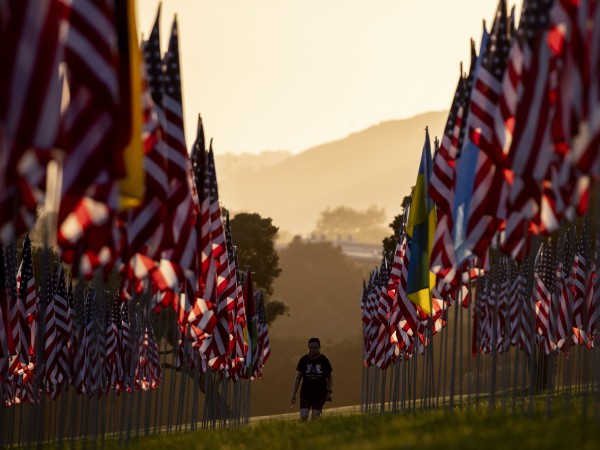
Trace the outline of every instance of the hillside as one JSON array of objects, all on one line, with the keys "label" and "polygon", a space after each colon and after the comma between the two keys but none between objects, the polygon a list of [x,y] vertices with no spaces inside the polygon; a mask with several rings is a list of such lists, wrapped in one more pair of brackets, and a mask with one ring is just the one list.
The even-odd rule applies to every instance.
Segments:
[{"label": "hillside", "polygon": [[312,231],[320,212],[329,207],[333,208],[343,205],[362,210],[374,205],[384,208],[390,221],[400,210],[400,203],[404,195],[408,194],[416,179],[424,138],[424,129],[428,125],[432,142],[435,136],[441,137],[447,116],[447,111],[425,113],[408,119],[387,121],[348,136],[343,139],[320,145],[288,157],[283,152],[279,162],[270,158],[267,164],[240,165],[243,169],[236,170],[231,158],[227,163],[227,169],[221,171],[218,158],[216,163],[219,180],[219,194],[224,206],[233,211],[252,211],[273,219],[274,224],[284,231],[294,234],[304,234]]}]

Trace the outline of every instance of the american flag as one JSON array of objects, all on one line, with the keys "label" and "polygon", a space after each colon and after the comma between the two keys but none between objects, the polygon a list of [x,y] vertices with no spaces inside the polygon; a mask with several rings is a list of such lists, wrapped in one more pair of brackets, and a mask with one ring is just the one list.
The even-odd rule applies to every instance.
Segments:
[{"label": "american flag", "polygon": [[511,176],[505,179],[505,186],[508,190],[509,209],[502,246],[504,252],[517,258],[522,255],[526,241],[524,234],[528,221],[534,220],[539,221],[543,189],[540,180],[544,178],[549,164],[552,160],[551,155],[543,150],[547,144],[547,116],[550,98],[545,94],[542,87],[546,86],[548,73],[549,53],[543,39],[549,23],[549,10],[554,0],[531,1],[527,0],[523,5],[519,27],[515,36],[512,40],[508,61],[508,65],[503,82],[499,113],[496,117],[496,127]]},{"label": "american flag", "polygon": [[408,274],[408,267],[410,256],[410,252],[407,235],[404,233],[402,240],[402,247],[403,251],[402,258],[402,267],[401,278],[396,291],[395,301],[398,306],[398,317],[394,322],[394,328],[392,331],[392,339],[399,347],[399,351],[407,357],[412,355],[413,341],[419,338],[418,321],[418,312],[414,303],[409,300],[406,291],[406,286]]},{"label": "american flag", "polygon": [[143,42],[142,48],[146,65],[148,81],[149,86],[153,102],[159,112],[162,113],[163,103],[164,78],[160,42],[160,23],[161,6],[159,5],[155,21],[149,37],[146,41]]},{"label": "american flag", "polygon": [[136,388],[144,391],[157,389],[160,384],[161,378],[161,371],[158,353],[158,347],[154,335],[152,325],[145,311],[142,317],[138,317],[140,330],[139,334],[137,354],[138,352],[138,358],[134,380],[135,378]]},{"label": "american flag", "polygon": [[482,40],[482,47],[474,76],[474,83],[470,99],[469,114],[466,125],[468,137],[462,150],[457,171],[457,184],[454,211],[454,228],[453,232],[457,260],[460,265],[472,255],[482,257],[489,245],[498,227],[498,218],[504,213],[496,209],[501,203],[500,190],[497,185],[502,174],[496,167],[501,161],[501,154],[494,129],[494,117],[498,104],[502,78],[506,65],[508,50],[507,16],[505,0],[500,0],[496,15],[489,38]]},{"label": "american flag", "polygon": [[108,0],[75,0],[63,3],[65,13],[63,18],[65,54],[64,61],[67,68],[66,80],[69,88],[70,100],[61,118],[61,127],[56,145],[67,152],[62,173],[62,195],[58,220],[59,224],[57,241],[62,250],[63,259],[90,276],[95,267],[108,264],[113,257],[112,252],[116,245],[113,219],[117,206],[117,188],[114,180],[124,176],[123,149],[116,145],[119,128],[116,119],[120,101],[117,40],[114,5]]},{"label": "american flag", "polygon": [[588,291],[588,296],[586,299],[587,323],[587,334],[590,340],[589,347],[593,346],[593,342],[597,337],[600,330],[600,288],[599,284],[600,278],[597,272],[598,262],[600,254],[600,237],[597,235],[595,247],[590,273],[589,282],[591,285]]},{"label": "american flag", "polygon": [[540,346],[546,354],[552,353],[556,346],[556,342],[554,334],[554,329],[551,317],[554,287],[553,264],[550,247],[547,250],[543,244],[539,250],[534,273],[534,285],[533,296],[535,307],[535,312],[536,322],[535,329],[537,340]]},{"label": "american flag", "polygon": [[164,88],[163,107],[165,113],[164,138],[168,151],[168,174],[170,186],[168,219],[165,225],[166,242],[172,244],[168,249],[163,251],[160,265],[153,275],[156,281],[167,284],[167,289],[180,293],[174,299],[173,308],[180,313],[179,320],[181,324],[186,324],[196,290],[196,284],[198,267],[196,217],[198,210],[198,199],[192,194],[196,191],[193,185],[191,164],[185,142],[179,56],[178,24],[175,17],[172,27],[168,50],[163,59]]},{"label": "american flag", "polygon": [[26,235],[24,239],[20,265],[17,274],[17,286],[19,299],[23,306],[24,319],[27,325],[25,334],[29,356],[30,366],[30,370],[35,362],[38,312],[38,301],[33,270],[32,249],[29,235]]},{"label": "american flag", "polygon": [[133,341],[132,338],[129,314],[129,307],[127,302],[122,302],[120,308],[120,319],[121,325],[119,328],[119,353],[121,358],[123,370],[123,377],[120,385],[118,391],[130,391],[132,387],[132,345]]},{"label": "american flag", "polygon": [[572,301],[572,312],[573,338],[575,342],[583,345],[587,343],[587,335],[585,331],[585,315],[586,311],[585,304],[591,286],[589,282],[591,278],[588,267],[589,258],[587,255],[587,249],[590,243],[587,220],[584,220],[578,242],[578,246],[570,276],[570,287],[573,296]]},{"label": "american flag", "polygon": [[248,349],[245,360],[246,364],[242,373],[243,377],[250,378],[254,370],[254,366],[257,362],[258,358],[258,341],[257,319],[255,305],[255,297],[253,284],[250,269],[248,268],[245,273],[244,281],[243,294],[245,303],[244,308],[248,333],[247,339],[248,341]]},{"label": "american flag", "polygon": [[565,353],[568,353],[572,343],[572,313],[571,309],[573,298],[573,294],[569,287],[569,270],[572,266],[573,260],[569,247],[569,239],[567,233],[564,246],[562,258],[557,265],[556,274],[556,288],[551,317],[556,321],[555,330],[556,347]]},{"label": "american flag", "polygon": [[6,247],[5,254],[4,266],[5,274],[6,289],[8,296],[8,319],[10,323],[11,336],[13,345],[9,350],[10,357],[9,362],[9,374],[19,376],[23,375],[23,371],[28,367],[29,361],[29,350],[27,344],[29,338],[27,335],[29,330],[24,315],[24,305],[20,300],[18,296],[16,277],[16,253],[14,244],[10,244]]},{"label": "american flag", "polygon": [[[584,102],[586,113],[579,125],[577,136],[573,137],[572,145],[573,157],[576,167],[583,172],[589,170],[596,179],[600,174],[600,158],[598,158],[596,150],[600,144],[600,8],[597,2],[588,2],[588,12],[581,6],[581,13],[587,15],[585,23],[589,25],[587,34],[584,38],[584,43],[589,60],[585,78],[588,83],[586,87]],[[574,26],[584,23],[579,21],[569,25]],[[581,33],[584,29],[577,30]]]},{"label": "american flag", "polygon": [[458,149],[462,148],[462,138],[464,134],[463,118],[466,114],[466,105],[468,98],[465,80],[461,72],[441,144],[434,157],[432,175],[429,187],[429,194],[436,204],[438,222],[435,230],[434,241],[431,258],[431,271],[437,275],[438,283],[442,285],[440,291],[444,292],[456,283],[457,266],[452,237],[453,222],[452,213],[452,207],[454,200],[454,190],[456,173],[455,166]]},{"label": "american flag", "polygon": [[213,250],[211,234],[210,191],[210,181],[208,171],[208,157],[205,146],[204,131],[201,116],[198,120],[197,136],[192,151],[192,159],[195,182],[200,204],[197,227],[199,235],[200,252],[199,259],[200,272],[198,278],[198,289],[191,309],[187,319],[190,324],[190,337],[198,341],[202,340],[206,334],[212,334],[217,324],[216,307],[215,308],[216,297],[215,287],[216,279],[216,267],[213,257]]},{"label": "american flag", "polygon": [[[392,260],[390,274],[387,289],[387,293],[390,309],[386,322],[389,338],[390,345],[386,357],[392,362],[399,357],[399,346],[397,340],[396,324],[399,319],[400,310],[397,300],[397,293],[402,276],[403,264],[402,265],[404,248],[402,246],[403,239],[398,239]],[[401,233],[405,232],[401,229]]]},{"label": "american flag", "polygon": [[[210,234],[212,245],[212,258],[214,262],[216,275],[215,288],[212,293],[216,311],[217,321],[216,327],[210,338],[205,340],[202,345],[202,350],[207,356],[209,360],[214,360],[211,364],[221,365],[231,350],[233,345],[232,339],[233,319],[231,314],[234,304],[233,289],[230,289],[230,279],[228,255],[225,239],[225,234],[222,216],[222,212],[219,201],[216,171],[211,140],[211,145],[207,154],[207,168],[209,185],[210,211]],[[209,301],[205,291],[204,298]]]},{"label": "american flag", "polygon": [[6,371],[8,367],[8,360],[10,355],[9,348],[12,348],[13,344],[12,339],[12,332],[10,327],[8,298],[6,288],[5,264],[4,249],[0,244],[0,324],[5,331],[5,333],[0,333],[0,376],[3,380],[6,376]]},{"label": "american flag", "polygon": [[[232,355],[233,370],[233,379],[235,380],[239,377],[244,366],[245,358],[248,348],[244,335],[247,331],[246,320],[244,306],[244,302],[242,286],[244,285],[244,274],[241,272],[239,279],[237,290],[237,295],[235,308],[233,313],[235,318],[233,338],[235,345]],[[237,256],[234,255],[235,262],[237,270]]]},{"label": "american flag", "polygon": [[263,291],[258,291],[256,298],[257,321],[258,341],[258,361],[254,369],[255,373],[252,376],[262,378],[262,371],[269,357],[271,352],[265,304]]},{"label": "american flag", "polygon": [[389,365],[390,361],[387,357],[389,353],[390,340],[388,323],[392,305],[388,295],[388,287],[391,269],[391,264],[386,255],[384,253],[382,260],[375,288],[375,311],[374,322],[375,326],[370,358],[373,364],[381,368],[385,368]]},{"label": "american flag", "polygon": [[4,69],[0,75],[0,150],[4,156],[0,162],[0,229],[0,241],[5,244],[32,227],[36,219],[36,207],[42,203],[45,186],[45,167],[50,157],[50,152],[54,147],[60,114],[61,95],[59,74],[58,70],[62,44],[59,38],[59,16],[62,4],[57,0],[41,0],[34,3],[13,1],[4,3],[1,8],[2,24],[0,28],[0,39],[2,43],[0,54]]},{"label": "american flag", "polygon": [[107,302],[105,306],[104,333],[104,341],[103,345],[104,359],[104,364],[102,377],[104,381],[104,391],[107,392],[112,388],[116,389],[122,378],[122,365],[119,351],[118,332],[118,323],[120,326],[120,301],[118,291],[111,302],[108,297],[108,291],[106,294],[107,298]]},{"label": "american flag", "polygon": [[52,283],[48,283],[47,290],[48,299],[46,309],[45,357],[46,365],[46,374],[45,381],[47,393],[54,399],[61,392],[63,387],[71,380],[71,361],[69,346],[73,329],[71,319],[70,308],[67,297],[68,296],[63,264],[60,263],[56,272],[49,279]]},{"label": "american flag", "polygon": [[86,293],[85,298],[83,318],[79,325],[79,329],[77,342],[78,346],[74,358],[74,373],[73,384],[77,392],[80,394],[86,393],[92,395],[96,392],[96,388],[100,382],[100,375],[98,367],[101,363],[98,350],[97,341],[97,328],[96,319],[98,299],[95,286],[90,284]]},{"label": "american flag", "polygon": [[[142,141],[144,146],[145,194],[142,204],[133,209],[125,210],[119,213],[121,232],[123,241],[121,255],[124,266],[122,270],[126,275],[133,286],[132,293],[137,293],[141,290],[140,281],[145,279],[149,276],[149,272],[143,264],[137,264],[143,255],[153,261],[159,261],[164,231],[163,224],[167,211],[167,201],[169,186],[167,174],[167,155],[155,106],[149,91],[147,82],[144,77],[142,84],[143,88],[142,96],[143,120]],[[147,71],[142,70],[142,75]],[[135,256],[139,253],[140,257]]]}]

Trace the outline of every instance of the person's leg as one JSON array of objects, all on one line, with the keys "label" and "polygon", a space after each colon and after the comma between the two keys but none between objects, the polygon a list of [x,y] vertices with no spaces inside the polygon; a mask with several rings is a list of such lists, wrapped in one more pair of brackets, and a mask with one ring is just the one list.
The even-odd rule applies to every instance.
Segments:
[{"label": "person's leg", "polygon": [[307,420],[309,415],[309,411],[311,407],[311,403],[309,399],[303,398],[301,396],[300,401],[299,410],[300,414],[300,418],[303,422]]},{"label": "person's leg", "polygon": [[314,400],[312,404],[312,419],[318,419],[321,414],[325,401],[324,399],[322,400]]}]

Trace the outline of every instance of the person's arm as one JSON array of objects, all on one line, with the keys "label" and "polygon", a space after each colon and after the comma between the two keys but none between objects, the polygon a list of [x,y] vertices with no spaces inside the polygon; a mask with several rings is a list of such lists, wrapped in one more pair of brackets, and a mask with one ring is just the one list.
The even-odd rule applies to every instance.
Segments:
[{"label": "person's arm", "polygon": [[297,370],[296,376],[294,381],[293,390],[291,401],[292,408],[295,405],[297,392],[302,378],[302,372],[298,371]]},{"label": "person's arm", "polygon": [[326,401],[332,401],[333,385],[333,380],[332,373],[330,372],[327,377],[327,390]]}]

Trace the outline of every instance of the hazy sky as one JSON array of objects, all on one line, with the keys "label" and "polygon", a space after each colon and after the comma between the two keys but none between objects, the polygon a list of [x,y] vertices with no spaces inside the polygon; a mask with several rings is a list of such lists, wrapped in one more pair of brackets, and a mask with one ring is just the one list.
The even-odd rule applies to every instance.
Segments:
[{"label": "hazy sky", "polygon": [[[479,44],[483,19],[490,27],[497,4],[494,0],[162,0],[161,30],[162,52],[166,49],[173,16],[177,14],[179,27],[186,136],[188,148],[192,145],[196,130],[197,114],[202,114],[207,138],[213,137],[215,152],[256,153],[265,150],[285,150],[299,152],[312,146],[338,139],[383,121],[410,117],[421,112],[449,109],[462,60],[468,68],[471,36]],[[137,0],[139,32],[148,37],[156,15],[159,0]]]}]

